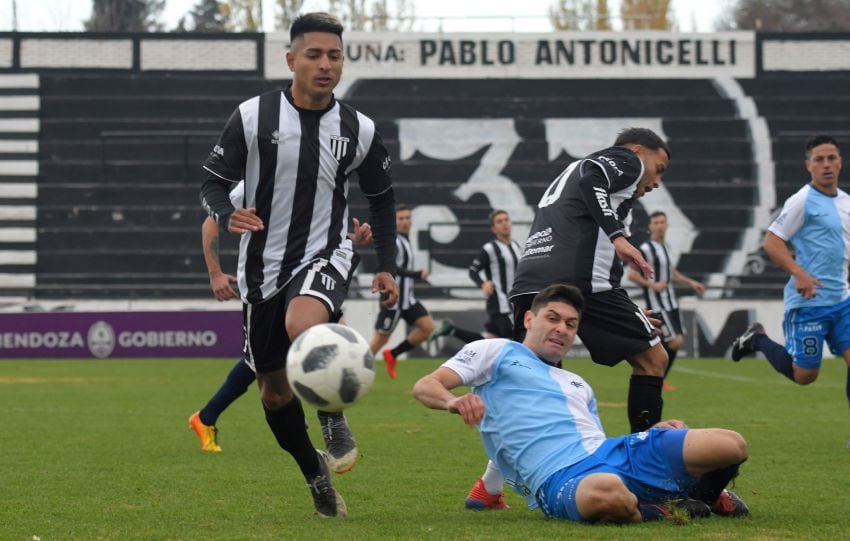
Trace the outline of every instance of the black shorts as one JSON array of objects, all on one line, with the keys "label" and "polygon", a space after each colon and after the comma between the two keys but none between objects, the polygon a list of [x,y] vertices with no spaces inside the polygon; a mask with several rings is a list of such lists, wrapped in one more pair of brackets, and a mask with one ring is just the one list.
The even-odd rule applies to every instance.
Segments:
[{"label": "black shorts", "polygon": [[[581,317],[578,334],[595,363],[609,366],[613,366],[660,342],[660,338],[656,335],[653,327],[641,310],[629,297],[623,288],[584,295],[585,309]],[[525,333],[523,320],[525,312],[530,309],[535,294],[517,295],[511,299],[514,307],[514,339],[520,341],[519,335],[524,339]]]},{"label": "black shorts", "polygon": [[342,303],[346,297],[349,284],[347,279],[340,274],[338,270],[325,260],[318,260],[300,271],[276,294],[262,303],[254,304],[243,303],[243,330],[245,337],[244,355],[247,363],[254,368],[257,373],[266,373],[275,371],[285,367],[287,353],[292,341],[286,331],[285,321],[287,308],[292,299],[298,296],[309,296],[320,300],[325,306],[328,312],[329,322],[337,322],[342,314]]},{"label": "black shorts", "polygon": [[484,327],[487,332],[498,337],[510,339],[513,337],[513,323],[509,314],[490,314],[489,319],[485,322]]},{"label": "black shorts", "polygon": [[408,324],[413,325],[415,321],[421,317],[429,315],[429,311],[418,301],[408,308],[403,310],[382,308],[375,323],[375,329],[379,332],[385,334],[391,334],[396,327],[400,319],[404,319]]},{"label": "black shorts", "polygon": [[662,320],[662,325],[661,327],[662,333],[661,337],[664,342],[668,342],[680,335],[683,335],[683,328],[678,308],[671,310],[653,310],[653,317]]}]

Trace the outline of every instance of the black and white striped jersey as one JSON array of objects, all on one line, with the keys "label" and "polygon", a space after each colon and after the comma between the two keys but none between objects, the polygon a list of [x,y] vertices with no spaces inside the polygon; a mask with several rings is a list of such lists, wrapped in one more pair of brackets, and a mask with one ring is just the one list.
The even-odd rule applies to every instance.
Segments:
[{"label": "black and white striped jersey", "polygon": [[508,245],[496,238],[483,245],[482,250],[469,267],[469,277],[480,287],[487,279],[494,283],[494,295],[500,314],[511,314],[512,311],[508,296],[514,282],[515,272],[522,250],[518,243],[512,239]]},{"label": "black and white striped jersey", "polygon": [[643,288],[646,301],[649,308],[657,312],[678,309],[678,304],[674,290],[672,275],[673,268],[669,253],[669,247],[664,243],[655,241],[650,239],[641,244],[639,248],[647,262],[651,265],[654,271],[654,281],[667,283],[667,288],[660,292],[650,288]]},{"label": "black and white striped jersey", "polygon": [[624,147],[610,147],[570,164],[550,185],[540,199],[533,223],[520,260],[511,296],[538,292],[550,284],[559,283],[574,285],[587,294],[619,288],[624,268],[616,255],[612,241],[619,236],[627,236],[633,199],[644,170],[642,162],[634,152]]},{"label": "black and white striped jersey", "polygon": [[227,190],[244,177],[244,203],[246,208],[255,208],[265,226],[263,230],[241,235],[237,280],[244,302],[257,303],[270,298],[286,284],[294,274],[316,259],[326,259],[345,277],[350,275],[354,253],[352,243],[346,236],[349,222],[348,199],[349,182],[356,179],[368,201],[379,271],[395,272],[393,239],[395,235],[394,200],[390,176],[390,158],[372,120],[346,104],[333,100],[325,110],[307,110],[296,107],[289,88],[254,97],[240,104],[226,124],[216,145],[203,165],[208,173],[202,188],[202,204],[221,227],[225,228],[234,209],[227,199]]},{"label": "black and white striped jersey", "polygon": [[400,234],[396,236],[396,262],[397,272],[396,279],[399,289],[399,298],[397,303],[392,309],[404,310],[408,309],[417,302],[414,295],[414,283],[416,278],[421,276],[421,272],[414,267],[414,255],[412,247],[407,237]]}]

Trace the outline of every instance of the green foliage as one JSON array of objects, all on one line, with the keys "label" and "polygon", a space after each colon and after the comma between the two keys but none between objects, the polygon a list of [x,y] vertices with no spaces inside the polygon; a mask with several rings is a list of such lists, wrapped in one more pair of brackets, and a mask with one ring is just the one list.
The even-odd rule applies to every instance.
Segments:
[{"label": "green foliage", "polygon": [[133,32],[162,31],[162,25],[158,20],[165,6],[165,0],[92,0],[92,13],[89,19],[83,23],[86,31],[99,32]]},{"label": "green foliage", "polygon": [[[668,522],[625,526],[590,526],[543,519],[542,513],[526,509],[517,494],[506,495],[512,509],[505,512],[469,512],[462,508],[466,492],[487,463],[476,431],[446,412],[427,410],[412,398],[410,390],[416,379],[438,366],[434,361],[401,362],[397,381],[380,372],[372,393],[346,413],[364,456],[354,470],[334,479],[349,506],[350,516],[342,521],[314,517],[308,491],[293,461],[277,447],[264,421],[254,387],[223,414],[218,423],[222,454],[201,453],[196,436],[187,428],[188,415],[201,407],[223,381],[233,361],[215,360],[0,361],[0,539],[20,540],[169,539],[605,539],[715,540],[720,539],[846,539],[846,473],[850,467],[848,407],[844,394],[845,363],[828,359],[818,382],[806,387],[796,386],[774,372],[764,360],[748,359],[742,361],[678,360],[669,379],[679,390],[665,393],[665,417],[681,418],[693,427],[722,426],[740,431],[748,441],[751,455],[733,489],[749,504],[753,516],[739,521],[714,517],[679,526]],[[595,388],[603,421],[610,435],[622,434],[627,427],[625,404],[629,367],[604,368],[585,360],[570,359],[568,368],[583,375]],[[313,442],[322,445],[314,413],[308,412]]]}]

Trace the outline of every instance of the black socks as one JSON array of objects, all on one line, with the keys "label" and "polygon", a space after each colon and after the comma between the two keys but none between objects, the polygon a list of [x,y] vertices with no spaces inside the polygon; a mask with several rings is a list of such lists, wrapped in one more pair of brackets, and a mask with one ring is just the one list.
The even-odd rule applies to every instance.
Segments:
[{"label": "black socks", "polygon": [[631,433],[644,431],[660,421],[663,407],[662,388],[663,378],[658,376],[640,375],[631,375],[628,396],[628,415]]}]

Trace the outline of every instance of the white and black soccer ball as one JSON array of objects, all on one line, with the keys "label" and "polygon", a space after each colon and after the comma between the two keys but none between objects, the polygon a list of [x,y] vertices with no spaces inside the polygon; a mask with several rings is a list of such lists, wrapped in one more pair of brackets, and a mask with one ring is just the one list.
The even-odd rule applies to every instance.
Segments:
[{"label": "white and black soccer ball", "polygon": [[349,327],[332,323],[313,326],[301,334],[290,347],[286,364],[288,380],[295,394],[302,400],[322,411],[340,411],[353,405],[369,391],[375,379],[374,360],[367,341],[361,334]]}]

